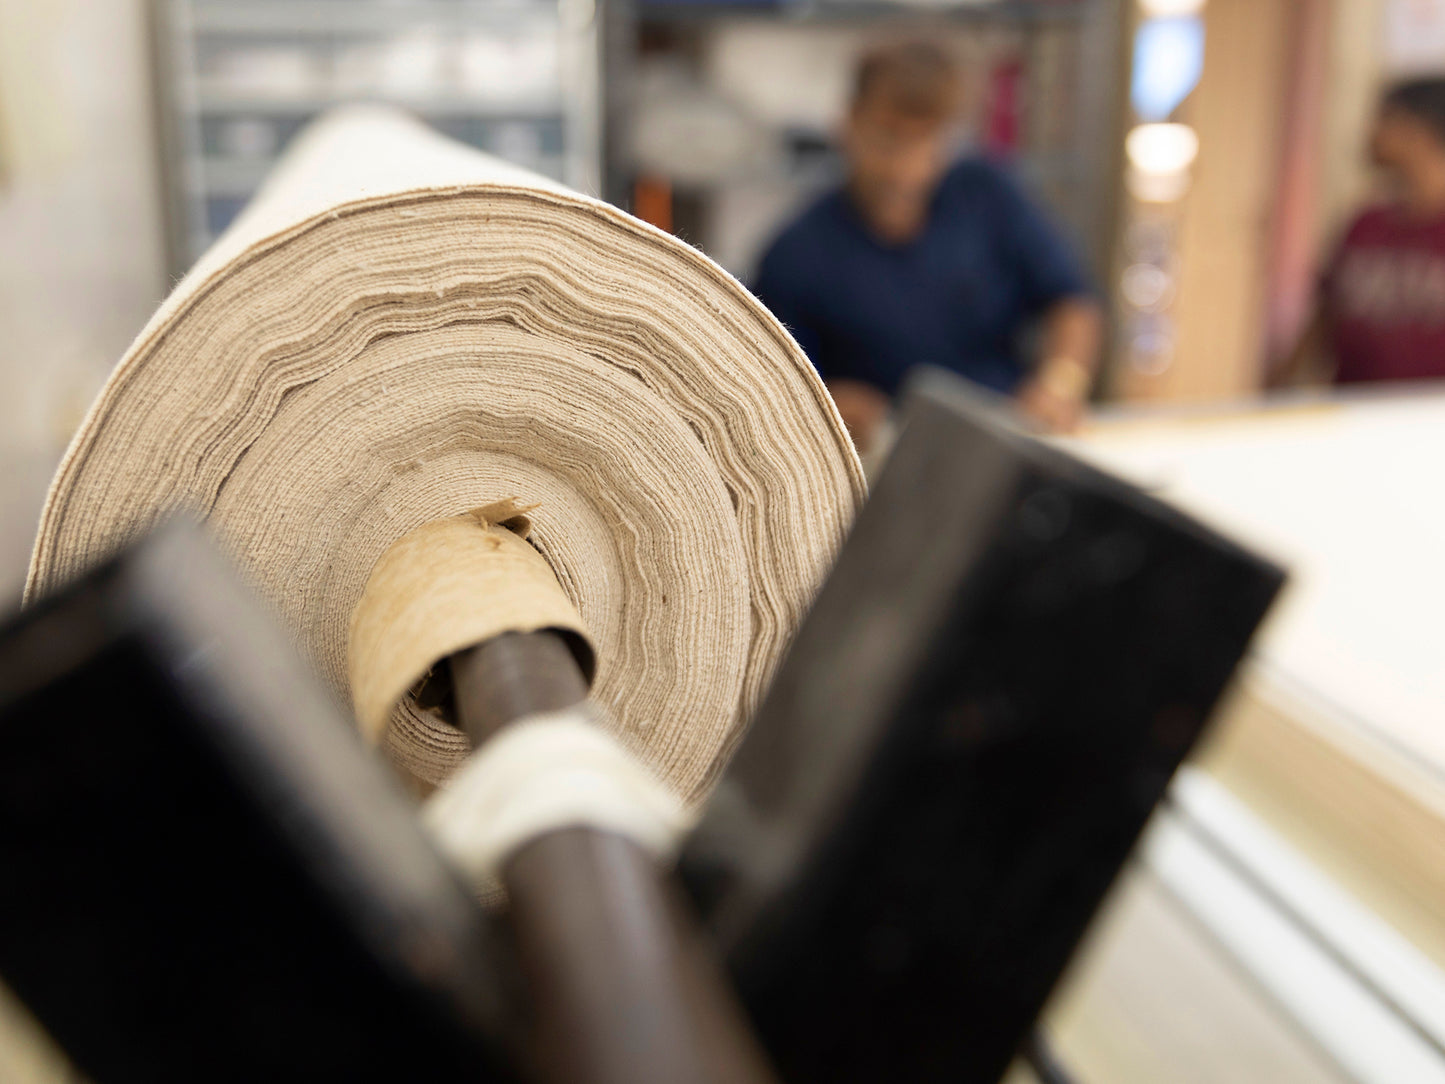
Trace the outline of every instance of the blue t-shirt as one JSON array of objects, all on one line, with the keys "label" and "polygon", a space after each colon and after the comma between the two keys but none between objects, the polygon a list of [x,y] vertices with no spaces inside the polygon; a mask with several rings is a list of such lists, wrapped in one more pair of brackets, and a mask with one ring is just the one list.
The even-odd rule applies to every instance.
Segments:
[{"label": "blue t-shirt", "polygon": [[918,238],[901,245],[886,244],[869,233],[846,193],[839,189],[819,200],[777,238],[763,258],[755,288],[757,295],[791,331],[824,378],[858,378],[894,395],[906,371],[919,363],[941,366],[1003,393],[1012,392],[1025,371],[1018,355],[1020,334],[1031,319],[1065,297],[1087,294],[1090,288],[1070,247],[1002,167],[981,158],[969,158],[952,167],[936,192],[926,227]]}]

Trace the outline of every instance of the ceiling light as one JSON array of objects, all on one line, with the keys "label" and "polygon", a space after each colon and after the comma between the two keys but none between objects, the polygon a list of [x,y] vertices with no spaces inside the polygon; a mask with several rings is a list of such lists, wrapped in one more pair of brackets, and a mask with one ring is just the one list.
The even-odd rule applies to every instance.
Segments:
[{"label": "ceiling light", "polygon": [[1141,173],[1151,176],[1173,176],[1187,171],[1197,156],[1199,145],[1198,136],[1189,125],[1177,123],[1147,123],[1134,127],[1126,138],[1126,151],[1130,164]]}]

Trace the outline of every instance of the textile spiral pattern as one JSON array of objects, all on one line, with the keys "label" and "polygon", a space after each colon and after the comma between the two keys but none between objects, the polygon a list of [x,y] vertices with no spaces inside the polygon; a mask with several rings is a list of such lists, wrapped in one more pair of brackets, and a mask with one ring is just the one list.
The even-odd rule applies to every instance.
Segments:
[{"label": "textile spiral pattern", "polygon": [[[599,649],[595,695],[608,709],[618,736],[687,802],[700,798],[738,737],[860,505],[864,482],[850,443],[822,384],[788,334],[742,286],[697,251],[611,207],[451,142],[396,113],[360,109],[325,118],[298,140],[251,206],[176,288],[121,361],[77,434],[51,486],[32,560],[26,598],[41,596],[138,537],[172,508],[203,515],[245,575],[280,614],[322,676],[347,698],[347,623],[375,562],[391,543],[421,524],[514,496],[532,506],[533,540],[585,621]],[[466,752],[465,739],[432,715],[404,703],[392,720],[387,751],[421,781],[442,780]]]}]

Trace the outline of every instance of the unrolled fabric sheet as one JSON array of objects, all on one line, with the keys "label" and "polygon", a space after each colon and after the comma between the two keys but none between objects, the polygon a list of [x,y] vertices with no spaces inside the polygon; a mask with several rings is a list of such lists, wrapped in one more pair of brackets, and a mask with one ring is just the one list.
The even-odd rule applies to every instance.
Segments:
[{"label": "unrolled fabric sheet", "polygon": [[[531,508],[531,538],[585,622],[598,654],[595,690],[620,738],[688,802],[700,799],[738,738],[864,496],[863,474],[824,387],[786,331],[738,282],[694,249],[600,202],[446,140],[396,112],[355,109],[323,119],[297,141],[251,206],[176,288],[121,361],[69,448],[45,504],[26,591],[31,600],[81,573],[179,506],[205,516],[244,573],[277,609],[320,672],[348,702],[348,624],[375,562],[392,543],[418,526],[512,498]],[[394,712],[385,742],[392,758],[421,781],[441,781],[467,752],[464,737],[408,698]]]}]

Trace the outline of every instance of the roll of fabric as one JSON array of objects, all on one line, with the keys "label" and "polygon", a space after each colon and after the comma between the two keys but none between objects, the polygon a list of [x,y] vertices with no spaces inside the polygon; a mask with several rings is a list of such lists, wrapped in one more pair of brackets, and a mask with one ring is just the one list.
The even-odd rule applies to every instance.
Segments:
[{"label": "roll of fabric", "polygon": [[[393,542],[421,525],[512,499],[529,508],[531,539],[584,621],[598,656],[594,690],[618,736],[687,802],[700,798],[734,744],[864,496],[861,469],[823,385],[781,325],[735,280],[697,251],[607,205],[447,140],[395,112],[354,109],[319,121],[295,143],[256,199],[167,299],[114,371],[61,463],[43,512],[26,591],[31,600],[79,574],[179,507],[204,516],[255,587],[274,604],[317,669],[349,703],[348,625],[373,566]],[[392,714],[387,752],[420,781],[441,781],[467,752],[464,737],[409,699]]]}]

